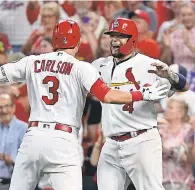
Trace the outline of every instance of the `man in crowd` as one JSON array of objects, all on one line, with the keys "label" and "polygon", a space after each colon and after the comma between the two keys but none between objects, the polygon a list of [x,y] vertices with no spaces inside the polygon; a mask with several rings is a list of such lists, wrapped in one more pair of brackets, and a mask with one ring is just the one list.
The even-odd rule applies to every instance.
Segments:
[{"label": "man in crowd", "polygon": [[11,96],[8,94],[0,94],[0,190],[8,190],[9,188],[12,175],[13,168],[14,166],[17,153],[27,129],[27,124],[22,121],[18,120],[14,115],[15,109],[15,105],[13,101]]}]

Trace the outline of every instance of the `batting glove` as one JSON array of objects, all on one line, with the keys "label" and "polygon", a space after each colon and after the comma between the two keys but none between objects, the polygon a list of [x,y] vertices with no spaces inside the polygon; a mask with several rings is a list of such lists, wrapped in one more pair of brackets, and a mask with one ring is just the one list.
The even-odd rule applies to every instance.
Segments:
[{"label": "batting glove", "polygon": [[158,100],[162,99],[166,97],[166,94],[169,90],[166,84],[159,86],[159,80],[157,81],[151,86],[146,87],[142,87],[141,91],[143,96],[143,100],[152,101]]}]

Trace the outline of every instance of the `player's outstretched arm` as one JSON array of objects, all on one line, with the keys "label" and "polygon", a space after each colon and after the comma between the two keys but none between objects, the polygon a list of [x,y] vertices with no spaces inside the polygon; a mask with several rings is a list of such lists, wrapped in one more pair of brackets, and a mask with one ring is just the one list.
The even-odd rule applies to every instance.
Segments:
[{"label": "player's outstretched arm", "polygon": [[153,69],[148,70],[149,73],[153,73],[159,76],[159,77],[168,79],[171,85],[173,90],[183,92],[189,90],[189,84],[184,76],[178,73],[173,72],[169,67],[168,65],[162,62],[156,62],[151,64],[152,67],[153,65]]},{"label": "player's outstretched arm", "polygon": [[119,104],[123,104],[138,101],[144,100],[149,101],[159,100],[162,99],[166,97],[165,93],[168,92],[168,89],[166,84],[159,86],[159,81],[156,81],[155,84],[149,87],[145,87],[141,88],[142,89],[138,91],[124,92],[117,90],[112,90],[108,87],[106,85],[102,80],[98,79],[94,84],[91,89],[91,93],[97,97],[98,99],[104,103]]},{"label": "player's outstretched arm", "polygon": [[99,74],[95,68],[91,65],[89,63],[81,62],[81,64],[78,64],[78,72],[77,76],[79,80],[86,90],[98,98],[101,102],[105,103],[118,104],[124,104],[133,102],[138,101],[146,100],[147,101],[151,101],[158,100],[162,99],[166,97],[166,93],[170,90],[166,84],[159,85],[161,81],[157,81],[151,86],[147,87],[143,87],[138,91],[124,92],[117,90],[113,90],[109,88],[101,78]]},{"label": "player's outstretched arm", "polygon": [[29,57],[27,56],[17,61],[8,63],[0,67],[0,84],[3,85],[11,84],[19,82],[25,82],[26,76],[26,67]]}]

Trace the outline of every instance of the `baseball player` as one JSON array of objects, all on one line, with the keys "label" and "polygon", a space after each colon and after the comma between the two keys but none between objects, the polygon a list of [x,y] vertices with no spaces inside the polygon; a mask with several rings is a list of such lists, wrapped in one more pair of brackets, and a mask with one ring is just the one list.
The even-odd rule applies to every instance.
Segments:
[{"label": "baseball player", "polygon": [[168,90],[167,85],[158,86],[158,82],[149,88],[145,87],[131,92],[124,92],[112,90],[102,81],[98,72],[91,64],[79,61],[74,57],[78,50],[80,42],[80,30],[77,24],[71,20],[66,20],[57,24],[54,29],[52,43],[54,52],[35,56],[34,55],[26,57],[14,63],[9,63],[0,67],[0,84],[22,82],[26,82],[31,110],[29,121],[29,129],[24,138],[16,159],[13,174],[11,181],[10,190],[34,190],[37,183],[43,175],[47,175],[54,190],[82,190],[82,184],[81,165],[79,156],[78,139],[78,134],[81,124],[81,119],[87,93],[89,92],[96,96],[99,100],[105,103],[129,103],[139,101],[159,100],[165,97]]},{"label": "baseball player", "polygon": [[[126,189],[131,181],[132,181],[137,190],[163,190],[162,181],[162,150],[161,139],[157,127],[157,116],[154,107],[154,101],[141,101],[137,102],[133,102],[121,105],[107,104],[102,103],[102,122],[103,132],[106,137],[106,141],[101,152],[100,159],[98,164],[97,175],[98,189],[101,190],[108,190],[107,189],[118,190]],[[156,80],[160,80],[160,84],[167,84],[170,89],[166,96],[171,96],[175,90],[182,91],[188,90],[188,84],[183,76],[172,72],[166,64],[136,52],[136,45],[138,37],[138,33],[136,25],[133,21],[128,19],[119,18],[111,23],[109,31],[104,34],[110,35],[110,47],[112,56],[98,59],[92,63],[98,70],[100,72],[103,79],[110,87],[110,88],[127,92],[138,90],[144,86],[149,86],[154,84]]]}]

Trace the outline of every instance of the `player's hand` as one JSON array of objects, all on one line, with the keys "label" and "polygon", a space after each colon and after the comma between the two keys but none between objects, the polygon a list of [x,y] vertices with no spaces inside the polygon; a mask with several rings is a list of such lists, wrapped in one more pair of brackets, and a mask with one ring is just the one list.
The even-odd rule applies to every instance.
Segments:
[{"label": "player's hand", "polygon": [[143,100],[151,101],[158,100],[162,99],[166,97],[166,94],[169,90],[166,84],[159,86],[159,81],[156,81],[152,86],[146,87],[142,87],[141,92],[142,90]]},{"label": "player's hand", "polygon": [[170,69],[168,65],[162,62],[156,62],[151,64],[152,68],[148,70],[148,73],[153,73],[157,75],[162,78],[167,78],[169,77]]}]

